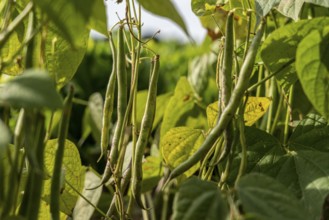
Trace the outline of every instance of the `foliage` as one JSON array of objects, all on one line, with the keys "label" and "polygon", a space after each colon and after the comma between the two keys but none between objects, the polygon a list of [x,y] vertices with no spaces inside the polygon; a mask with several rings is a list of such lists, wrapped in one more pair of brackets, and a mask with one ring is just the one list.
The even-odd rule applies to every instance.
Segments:
[{"label": "foliage", "polygon": [[[161,0],[161,5],[151,0],[127,1],[118,0],[117,4],[126,4],[126,16],[108,31],[104,1],[3,0],[0,6],[0,219],[151,219],[328,219],[329,177],[329,104],[328,27],[329,1],[309,0],[270,1],[256,0],[191,0],[192,9],[208,32],[208,36],[201,45],[183,45],[176,42],[159,42],[155,39],[142,39],[143,22],[140,7],[174,21],[188,36],[188,30],[171,0]],[[91,28],[105,35],[106,40],[96,41],[89,38]],[[112,2],[106,2],[110,8]]]}]

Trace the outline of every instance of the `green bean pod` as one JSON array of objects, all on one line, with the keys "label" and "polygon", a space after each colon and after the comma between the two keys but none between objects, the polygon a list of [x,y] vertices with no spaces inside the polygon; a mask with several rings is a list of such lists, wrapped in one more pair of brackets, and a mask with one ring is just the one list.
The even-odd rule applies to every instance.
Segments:
[{"label": "green bean pod", "polygon": [[[233,22],[234,14],[231,10],[227,16],[226,27],[226,31],[224,52],[224,56],[221,81],[222,85],[221,86],[222,91],[221,93],[222,103],[222,111],[230,101],[232,90],[232,76],[233,62],[234,40],[234,24]],[[223,160],[231,151],[234,133],[232,121],[230,121],[224,132],[224,150],[221,155],[219,161]]]},{"label": "green bean pod", "polygon": [[147,101],[144,113],[141,124],[141,128],[139,136],[137,140],[134,161],[133,159],[132,184],[132,192],[133,196],[139,207],[146,209],[141,199],[142,177],[143,177],[142,162],[145,148],[147,144],[149,136],[151,132],[154,119],[156,106],[157,88],[157,84],[159,73],[160,62],[159,61],[159,55],[156,55],[152,60],[153,66],[149,86]]},{"label": "green bean pod", "polygon": [[113,111],[114,101],[115,85],[117,76],[116,75],[116,49],[113,41],[112,34],[113,33],[109,32],[109,41],[111,49],[112,55],[112,60],[113,60],[111,76],[110,76],[106,91],[104,105],[103,110],[102,121],[101,142],[101,154],[99,160],[102,158],[106,151],[108,147],[109,141],[109,134],[110,120],[112,116]]},{"label": "green bean pod", "polygon": [[117,122],[112,142],[111,150],[110,155],[110,163],[112,163],[112,168],[116,164],[120,148],[119,143],[120,145],[120,140],[122,136],[122,133],[124,125],[124,118],[127,106],[127,79],[127,75],[125,63],[124,37],[124,32],[123,34],[124,28],[122,24],[118,29],[117,56],[116,64],[117,72],[118,97],[117,108]]},{"label": "green bean pod", "polygon": [[99,186],[93,188],[93,189],[98,187],[102,185],[107,182],[110,178],[115,168],[119,154],[120,142],[124,125],[124,118],[127,105],[127,76],[125,64],[124,38],[124,34],[123,33],[124,29],[123,25],[120,25],[118,32],[117,47],[117,51],[115,59],[117,84],[118,86],[117,112],[117,121],[112,141],[111,151],[108,153],[106,166],[103,175],[101,182]]},{"label": "green bean pod", "polygon": [[73,87],[70,87],[69,93],[65,100],[61,119],[59,127],[58,143],[55,160],[54,168],[52,176],[51,186],[50,199],[50,211],[52,220],[60,220],[60,210],[59,212],[60,204],[60,197],[61,173],[63,157],[66,137],[68,132],[70,115],[71,115],[72,103],[74,91]]},{"label": "green bean pod", "polygon": [[203,143],[200,147],[189,159],[185,161],[172,171],[167,180],[166,186],[169,181],[177,177],[182,174],[189,169],[204,157],[219,137],[224,131],[234,115],[242,99],[247,88],[249,83],[249,79],[252,72],[255,60],[260,43],[264,32],[265,26],[265,22],[263,19],[255,37],[249,49],[245,60],[242,65],[239,76],[236,86],[228,103],[220,117],[217,124],[211,131]]}]

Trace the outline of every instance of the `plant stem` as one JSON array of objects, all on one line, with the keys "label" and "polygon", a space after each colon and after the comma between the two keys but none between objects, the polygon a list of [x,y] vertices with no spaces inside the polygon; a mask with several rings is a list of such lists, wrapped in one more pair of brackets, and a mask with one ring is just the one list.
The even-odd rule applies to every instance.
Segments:
[{"label": "plant stem", "polygon": [[283,145],[286,146],[287,146],[289,135],[289,126],[291,117],[292,109],[293,95],[294,85],[291,85],[289,92],[289,98],[287,104],[286,116],[285,120],[284,135]]},{"label": "plant stem", "polygon": [[60,213],[59,209],[60,199],[61,176],[62,172],[62,165],[65,143],[68,131],[71,112],[72,107],[72,103],[74,91],[73,87],[70,88],[68,95],[65,101],[63,109],[62,116],[59,127],[58,141],[56,154],[53,173],[52,176],[51,186],[50,199],[50,211],[52,220],[60,220]]}]

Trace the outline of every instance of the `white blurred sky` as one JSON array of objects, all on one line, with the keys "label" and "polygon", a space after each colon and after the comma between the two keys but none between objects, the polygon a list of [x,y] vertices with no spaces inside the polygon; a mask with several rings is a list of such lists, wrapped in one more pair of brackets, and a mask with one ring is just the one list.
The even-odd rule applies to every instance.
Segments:
[{"label": "white blurred sky", "polygon": [[[160,30],[160,34],[157,35],[158,38],[165,39],[176,39],[180,41],[187,42],[187,37],[184,33],[176,24],[172,22],[168,19],[153,15],[142,9],[142,21],[144,24],[142,29],[143,35],[153,35],[156,31]],[[194,14],[191,9],[191,0],[172,0],[173,4],[174,4],[181,15],[187,26],[189,32],[193,39],[197,42],[202,42],[205,36],[206,32],[202,27],[198,18]],[[124,3],[118,4],[115,3],[115,0],[108,0],[107,3],[109,25],[112,26],[118,21],[117,12],[119,14],[120,18],[124,18],[125,5]]]}]

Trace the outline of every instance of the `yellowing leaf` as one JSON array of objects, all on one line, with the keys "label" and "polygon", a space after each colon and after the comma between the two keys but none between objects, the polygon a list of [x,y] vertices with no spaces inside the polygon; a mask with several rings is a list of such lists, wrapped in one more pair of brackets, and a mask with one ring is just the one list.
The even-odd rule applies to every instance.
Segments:
[{"label": "yellowing leaf", "polygon": [[[193,155],[199,147],[200,147],[204,140],[204,136],[202,130],[189,128],[190,127],[176,127],[171,129],[164,135],[161,147],[162,153],[164,159],[166,164],[168,165],[170,169],[174,169]],[[198,163],[185,172],[183,175],[187,177],[191,176],[199,167],[201,163]]]},{"label": "yellowing leaf", "polygon": [[245,124],[246,126],[250,126],[252,125],[265,114],[268,108],[271,103],[271,99],[267,97],[249,97],[245,108],[244,118]]},{"label": "yellowing leaf", "polygon": [[[83,188],[85,172],[81,164],[80,156],[76,146],[67,139],[65,143],[65,148],[63,157],[62,174],[63,179],[61,188],[60,205],[60,210],[70,216],[78,198],[78,194],[67,184],[64,182],[69,182],[75,189],[81,192]],[[45,169],[47,173],[47,178],[44,183],[43,200],[49,204],[50,198],[51,176],[53,171],[57,146],[57,139],[53,139],[46,142],[45,153]]]},{"label": "yellowing leaf", "polygon": [[[271,103],[271,98],[265,97],[249,97],[246,106],[244,116],[245,125],[247,126],[251,126],[265,114],[268,108]],[[217,121],[218,117],[218,101],[208,105],[208,106],[206,110],[207,114],[207,116],[208,124],[210,128],[214,127]]]}]

